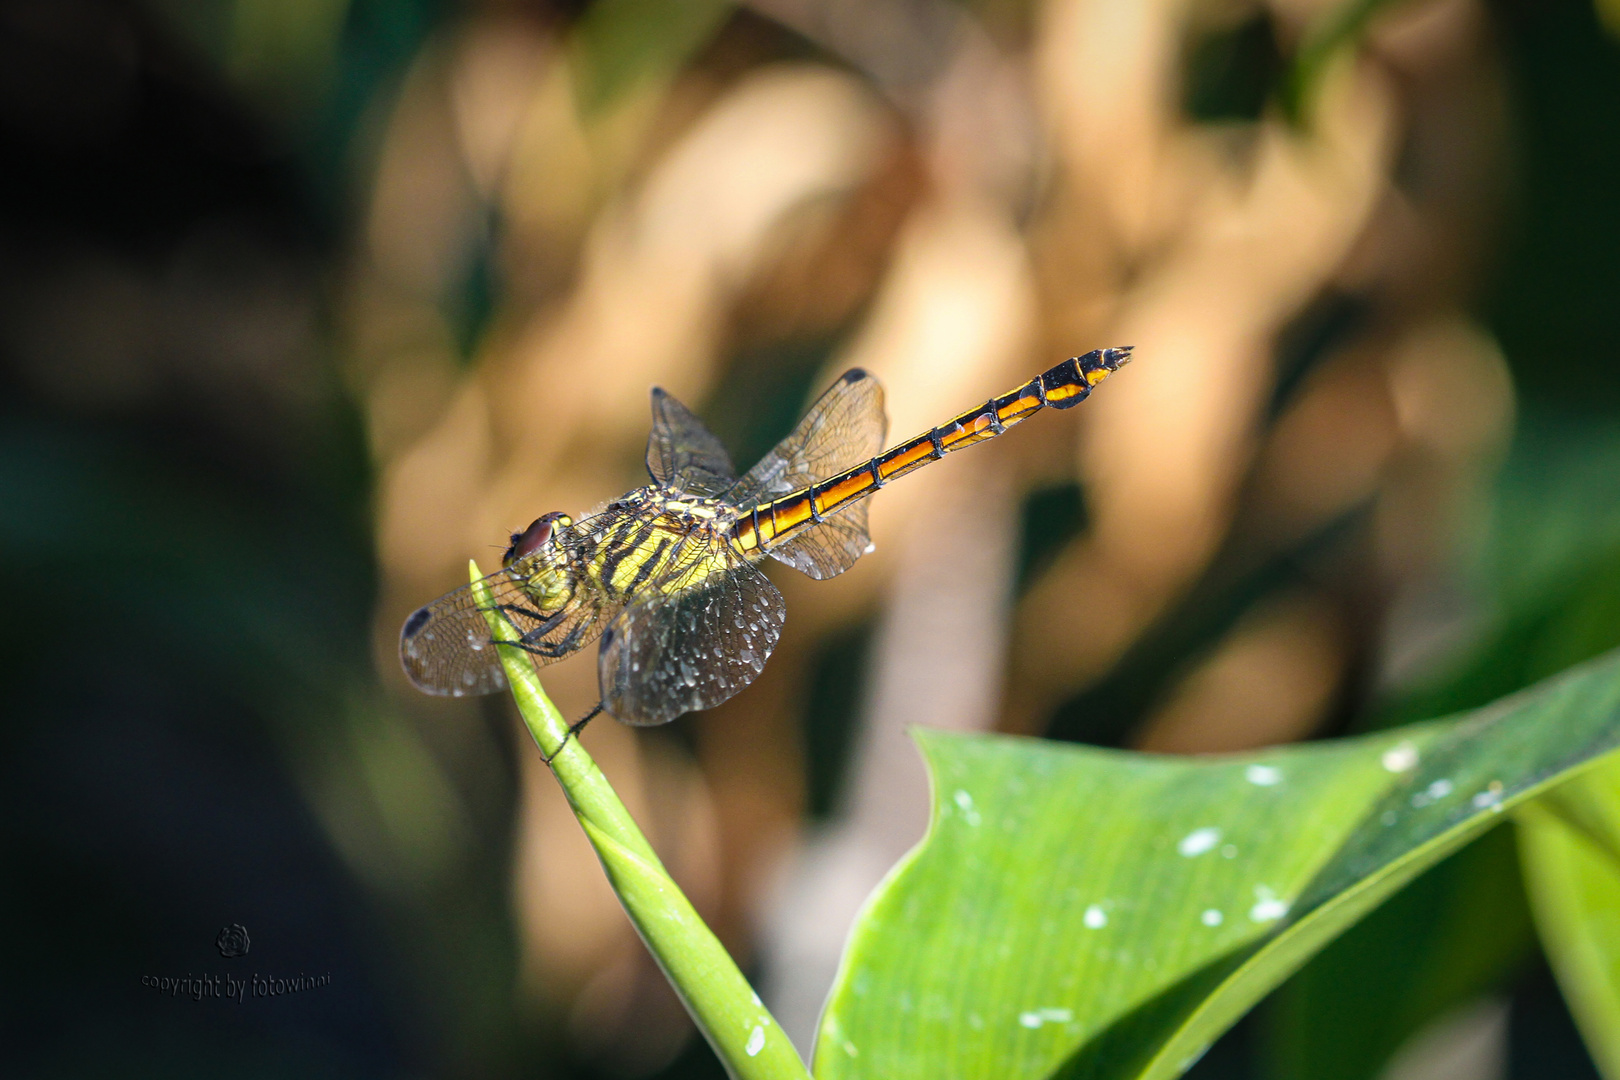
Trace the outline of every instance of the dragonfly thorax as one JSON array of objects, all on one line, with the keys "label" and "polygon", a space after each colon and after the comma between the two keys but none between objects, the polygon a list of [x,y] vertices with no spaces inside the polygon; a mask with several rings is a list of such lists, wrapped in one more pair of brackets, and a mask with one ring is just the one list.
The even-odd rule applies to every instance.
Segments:
[{"label": "dragonfly thorax", "polygon": [[596,580],[603,594],[616,602],[628,600],[644,588],[659,591],[678,591],[701,583],[712,575],[729,569],[735,560],[730,533],[740,511],[724,501],[654,485],[632,491],[575,528],[583,531],[580,566]]},{"label": "dragonfly thorax", "polygon": [[736,509],[720,499],[689,496],[684,494],[678,497],[665,497],[662,510],[666,513],[695,521],[712,521],[734,519],[737,513]]}]

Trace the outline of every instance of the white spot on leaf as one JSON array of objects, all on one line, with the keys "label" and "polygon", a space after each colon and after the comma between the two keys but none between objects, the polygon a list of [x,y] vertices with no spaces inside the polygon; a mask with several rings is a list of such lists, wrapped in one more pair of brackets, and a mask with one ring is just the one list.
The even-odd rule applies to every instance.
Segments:
[{"label": "white spot on leaf", "polygon": [[1411,799],[1411,805],[1415,808],[1422,808],[1448,796],[1454,789],[1453,783],[1448,779],[1442,778],[1433,782],[1423,791],[1413,795]]},{"label": "white spot on leaf", "polygon": [[1186,836],[1178,843],[1177,849],[1182,856],[1191,857],[1204,853],[1214,848],[1219,842],[1222,834],[1220,828],[1210,827],[1205,827],[1196,830]]},{"label": "white spot on leaf", "polygon": [[954,793],[953,800],[960,810],[964,819],[969,826],[978,826],[981,822],[981,816],[975,807],[971,796],[965,789],[959,789]]},{"label": "white spot on leaf", "polygon": [[1381,763],[1386,770],[1393,773],[1407,772],[1418,764],[1419,756],[1417,749],[1409,742],[1404,741],[1384,752],[1381,758]]},{"label": "white spot on leaf", "polygon": [[1277,785],[1283,777],[1279,769],[1271,766],[1260,764],[1250,764],[1245,771],[1245,778],[1248,782],[1257,786],[1267,787]]},{"label": "white spot on leaf", "polygon": [[1045,1023],[1067,1023],[1073,1020],[1073,1014],[1070,1009],[1049,1007],[1020,1013],[1019,1022],[1023,1027],[1031,1029],[1038,1029]]},{"label": "white spot on leaf", "polygon": [[1256,902],[1251,909],[1249,915],[1252,922],[1266,922],[1280,919],[1288,913],[1290,903],[1278,897],[1269,887],[1262,885],[1255,888]]}]

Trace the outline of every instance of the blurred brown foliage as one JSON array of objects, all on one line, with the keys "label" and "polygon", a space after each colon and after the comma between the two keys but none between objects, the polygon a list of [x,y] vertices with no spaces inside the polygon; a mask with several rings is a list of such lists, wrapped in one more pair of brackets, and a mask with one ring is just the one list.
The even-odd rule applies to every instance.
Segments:
[{"label": "blurred brown foliage", "polygon": [[[1079,414],[1054,418],[886,491],[873,514],[877,554],[827,585],[776,572],[792,613],[778,653],[752,690],[684,727],[687,743],[596,725],[590,744],[636,801],[694,897],[745,959],[763,923],[789,1021],[805,1031],[857,897],[921,833],[925,782],[900,733],[911,723],[1088,737],[1183,753],[1240,749],[1331,732],[1436,629],[1448,558],[1510,425],[1514,398],[1497,346],[1468,314],[1505,157],[1503,94],[1480,7],[1465,0],[1435,0],[1382,18],[1362,46],[1333,55],[1301,124],[1262,102],[1252,116],[1199,117],[1189,105],[1189,51],[1247,37],[1286,49],[1328,11],[1327,3],[1140,4],[1063,0],[1037,6],[761,1],[732,13],[693,53],[582,103],[596,54],[580,25],[497,5],[468,11],[420,50],[384,122],[365,226],[343,289],[349,370],[381,473],[377,526],[384,581],[376,650],[385,671],[402,615],[457,581],[464,561],[546,509],[584,510],[638,483],[649,384],[661,384],[760,451],[769,394],[803,403],[845,367],[861,365],[885,381],[896,433],[920,429],[1077,351],[1131,343],[1139,360]],[[579,1037],[610,1048],[635,1031],[635,1070],[659,1060],[683,1029],[537,760],[528,755],[515,893],[535,993],[571,1010]],[[810,867],[773,892],[801,837],[806,806],[801,729],[827,642],[875,619],[849,778]],[[1190,595],[1231,590],[1280,565],[1287,579],[1198,639],[1174,671],[1129,707],[1087,709],[1088,697],[1183,614]],[[1083,491],[1084,527],[1060,535],[1020,583],[1020,510],[1033,490]],[[454,300],[475,257],[500,281],[469,353],[459,342]],[[594,658],[585,655],[546,673],[566,712],[594,702]],[[411,703],[437,724],[460,725],[460,711]]]}]

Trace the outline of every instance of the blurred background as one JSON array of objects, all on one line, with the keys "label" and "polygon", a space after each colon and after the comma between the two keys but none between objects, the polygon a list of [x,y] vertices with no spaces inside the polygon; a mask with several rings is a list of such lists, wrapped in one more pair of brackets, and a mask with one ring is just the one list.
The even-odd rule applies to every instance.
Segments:
[{"label": "blurred background", "polygon": [[[497,560],[507,534],[553,508],[577,514],[642,482],[650,384],[661,384],[701,413],[746,468],[842,369],[861,364],[885,382],[893,436],[905,437],[1094,346],[1135,345],[1136,361],[1086,404],[906,479],[873,505],[874,554],[829,583],[771,567],[791,612],[777,654],[753,688],[714,711],[641,733],[599,720],[585,738],[693,899],[804,1046],[856,907],[926,823],[927,784],[904,730],[914,724],[1023,733],[1164,752],[1218,752],[1343,734],[1482,703],[1620,641],[1620,7],[1611,0],[595,0],[58,0],[0,5],[0,403],[0,828],[6,858],[0,1057],[9,1075],[717,1077],[723,1075],[639,945],[506,699],[442,703],[409,690],[394,654],[403,615]],[[1198,1077],[1596,1077],[1532,933],[1511,832],[1503,828],[1439,867],[1302,971],[1205,1056]],[[330,974],[317,990],[242,1004],[157,996],[143,976]],[[594,649],[546,673],[565,714],[595,701]],[[249,958],[222,960],[212,942],[232,922],[253,936]]]}]

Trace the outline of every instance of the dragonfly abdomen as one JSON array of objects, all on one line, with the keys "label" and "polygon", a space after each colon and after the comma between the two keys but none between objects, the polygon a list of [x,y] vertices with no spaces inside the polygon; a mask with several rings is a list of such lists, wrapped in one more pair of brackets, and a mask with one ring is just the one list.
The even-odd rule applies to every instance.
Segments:
[{"label": "dragonfly abdomen", "polygon": [[957,450],[996,437],[1046,407],[1065,409],[1082,402],[1096,384],[1129,361],[1131,349],[1127,347],[1096,350],[1064,361],[1021,386],[891,448],[861,464],[749,510],[733,527],[734,542],[744,553],[771,548],[863,498],[895,479]]}]

